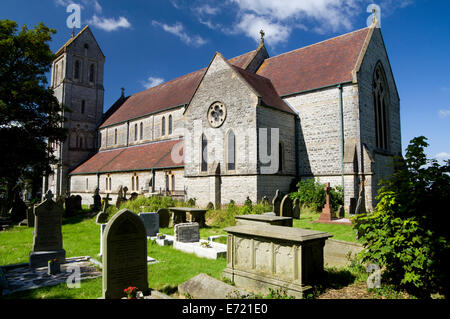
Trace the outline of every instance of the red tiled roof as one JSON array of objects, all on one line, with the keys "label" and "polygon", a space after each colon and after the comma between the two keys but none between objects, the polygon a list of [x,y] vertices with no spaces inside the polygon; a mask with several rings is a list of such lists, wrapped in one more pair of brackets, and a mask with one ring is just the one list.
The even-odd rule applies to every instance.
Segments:
[{"label": "red tiled roof", "polygon": [[[138,93],[130,97],[121,107],[102,123],[100,127],[104,127],[148,114],[189,103],[207,68],[188,74]],[[251,51],[247,53],[229,60],[230,63],[239,67],[244,67],[249,63],[256,53],[256,51]]]},{"label": "red tiled roof", "polygon": [[280,96],[286,95],[345,82],[352,80],[352,70],[354,69],[366,38],[370,28],[365,28],[350,33],[315,44],[273,57],[265,60],[257,72],[260,75],[270,79],[276,90]]},{"label": "red tiled roof", "polygon": [[178,139],[176,140],[164,141],[143,145],[130,147],[108,151],[103,151],[96,154],[72,171],[71,174],[78,174],[101,173],[112,172],[129,171],[146,170],[154,168],[175,167],[180,167],[184,165],[183,161],[180,163],[175,163],[172,158],[171,153],[174,146],[178,143],[183,141],[183,139]]},{"label": "red tiled roof", "polygon": [[280,97],[277,93],[273,85],[269,79],[247,71],[235,66],[233,67],[245,80],[257,93],[260,97],[264,105],[276,108],[290,113],[294,113],[291,109]]}]

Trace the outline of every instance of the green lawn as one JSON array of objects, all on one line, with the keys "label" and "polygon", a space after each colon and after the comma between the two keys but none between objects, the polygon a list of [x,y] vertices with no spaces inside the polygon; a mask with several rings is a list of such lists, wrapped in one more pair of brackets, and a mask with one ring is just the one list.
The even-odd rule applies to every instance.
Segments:
[{"label": "green lawn", "polygon": [[[178,285],[202,272],[219,279],[226,265],[226,259],[211,260],[199,258],[194,255],[181,252],[169,247],[161,247],[149,240],[148,245],[148,255],[160,262],[148,266],[149,287],[170,294],[175,292]],[[100,240],[100,227],[95,222],[95,218],[85,218],[81,216],[76,216],[71,218],[64,218],[62,227],[63,244],[67,257],[88,256],[98,259]],[[28,262],[33,240],[33,228],[23,227],[15,227],[9,230],[0,232],[0,265],[7,265]],[[81,289],[69,289],[65,284],[57,286],[44,288],[14,294],[6,298],[25,298],[40,299],[44,298],[55,299],[61,298],[68,299],[95,299],[101,296],[102,285],[101,278],[81,282]],[[314,224],[310,221],[318,219],[319,215],[303,208],[300,220],[294,220],[294,227],[305,228],[329,232],[337,239],[356,242],[352,226],[342,225]],[[210,226],[200,229],[200,237],[205,239],[209,236],[227,234],[223,229],[228,223],[223,223],[219,226]],[[173,236],[173,228],[162,228],[160,232]]]},{"label": "green lawn", "polygon": [[[348,225],[338,225],[315,223],[311,222],[319,219],[320,214],[312,211],[307,208],[302,208],[300,218],[300,220],[294,220],[293,227],[315,230],[327,232],[333,235],[333,239],[341,240],[351,242],[358,242],[355,235],[355,231],[353,230],[352,226]],[[345,217],[348,218],[348,216]]]}]

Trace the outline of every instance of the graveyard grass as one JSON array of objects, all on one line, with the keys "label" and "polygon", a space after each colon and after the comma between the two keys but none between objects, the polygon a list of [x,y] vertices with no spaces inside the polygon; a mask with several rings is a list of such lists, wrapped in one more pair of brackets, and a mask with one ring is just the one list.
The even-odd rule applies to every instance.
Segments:
[{"label": "graveyard grass", "polygon": [[[169,246],[161,247],[149,240],[148,245],[148,255],[156,259],[159,263],[148,265],[148,272],[149,286],[169,295],[177,291],[177,286],[182,283],[202,272],[220,280],[226,265],[226,259],[211,260],[178,251]],[[91,218],[84,217],[89,211],[85,208],[82,213],[70,218],[64,218],[62,227],[63,239],[63,245],[67,257],[89,256],[100,261],[102,260],[97,256],[100,244],[99,227],[95,222],[95,217]],[[0,232],[0,265],[7,265],[28,262],[33,240],[33,228],[15,226],[9,230]],[[101,278],[81,281],[81,289],[69,289],[65,284],[16,293],[2,298],[51,299],[95,299],[100,297],[102,292],[102,283]],[[310,221],[318,219],[319,214],[302,208],[301,219],[294,221],[294,227],[306,228],[330,232],[337,239],[356,242],[351,226],[342,225],[314,224]],[[234,215],[242,213],[242,208],[214,210],[208,212],[206,216],[208,227],[201,228],[200,235],[203,240],[212,235],[227,235],[223,228],[234,224]],[[244,209],[244,213],[260,213],[266,211],[258,205],[253,206],[252,210]],[[173,234],[173,228],[164,228],[159,231],[168,234]]]}]

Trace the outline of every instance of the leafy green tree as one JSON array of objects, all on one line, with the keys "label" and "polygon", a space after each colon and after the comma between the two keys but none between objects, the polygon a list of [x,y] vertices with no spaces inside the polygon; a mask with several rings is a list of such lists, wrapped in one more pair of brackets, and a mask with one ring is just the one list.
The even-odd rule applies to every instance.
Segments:
[{"label": "leafy green tree", "polygon": [[450,191],[450,160],[441,165],[434,159],[428,160],[423,149],[428,146],[425,136],[413,138],[406,150],[405,158],[396,158],[395,163],[395,172],[389,180],[383,181],[377,197],[379,201],[373,213],[357,215],[353,224],[365,248],[362,253],[363,261],[377,264],[383,267],[382,277],[386,282],[421,298],[429,298],[432,293],[440,293],[448,297],[449,293],[450,246],[449,241],[449,216],[448,203]]},{"label": "leafy green tree", "polygon": [[0,155],[0,189],[2,198],[6,200],[6,204],[11,198],[12,190],[19,182],[27,179],[38,182],[40,176],[49,172],[51,163],[55,163],[55,158],[49,149],[47,141],[53,142],[65,140],[67,132],[61,125],[63,118],[61,114],[62,107],[47,84],[46,73],[50,71],[54,56],[48,44],[56,31],[47,27],[42,23],[32,29],[23,26],[19,33],[16,21],[0,20],[0,141],[2,148]]},{"label": "leafy green tree", "polygon": [[[298,182],[297,186],[299,191],[294,192],[290,195],[292,199],[298,198],[300,205],[308,207],[312,209],[317,212],[320,212],[324,206],[326,202],[326,193],[324,189],[327,184],[321,184],[318,180],[312,179],[305,179]],[[332,207],[335,211],[338,209],[339,205],[343,205],[343,198],[342,187],[336,185],[336,188],[331,187],[330,194],[330,198]]]}]

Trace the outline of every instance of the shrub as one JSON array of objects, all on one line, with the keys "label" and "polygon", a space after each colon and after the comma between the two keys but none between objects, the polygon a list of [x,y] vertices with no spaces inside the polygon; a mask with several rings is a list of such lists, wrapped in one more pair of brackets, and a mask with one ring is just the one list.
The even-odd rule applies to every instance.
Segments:
[{"label": "shrub", "polygon": [[377,197],[379,201],[373,213],[367,213],[356,216],[354,226],[365,248],[361,254],[364,262],[375,263],[385,268],[382,274],[382,279],[389,284],[393,285],[398,289],[404,289],[409,293],[418,297],[429,298],[431,293],[439,293],[449,297],[449,258],[450,248],[448,236],[448,230],[449,220],[447,207],[450,190],[450,160],[441,166],[436,160],[428,160],[424,152],[424,147],[429,146],[424,136],[413,138],[407,148],[405,159],[399,158],[395,159],[395,171],[389,181],[383,181]]},{"label": "shrub", "polygon": [[[319,183],[319,181],[314,179],[306,179],[300,181],[297,185],[298,191],[290,194],[292,199],[299,198],[299,205],[308,207],[317,212],[321,211],[326,202],[326,193],[324,187],[327,185]],[[343,205],[343,198],[342,187],[338,186],[335,188],[331,187],[330,194],[330,198],[332,207],[335,211],[338,209],[339,205]]]}]

